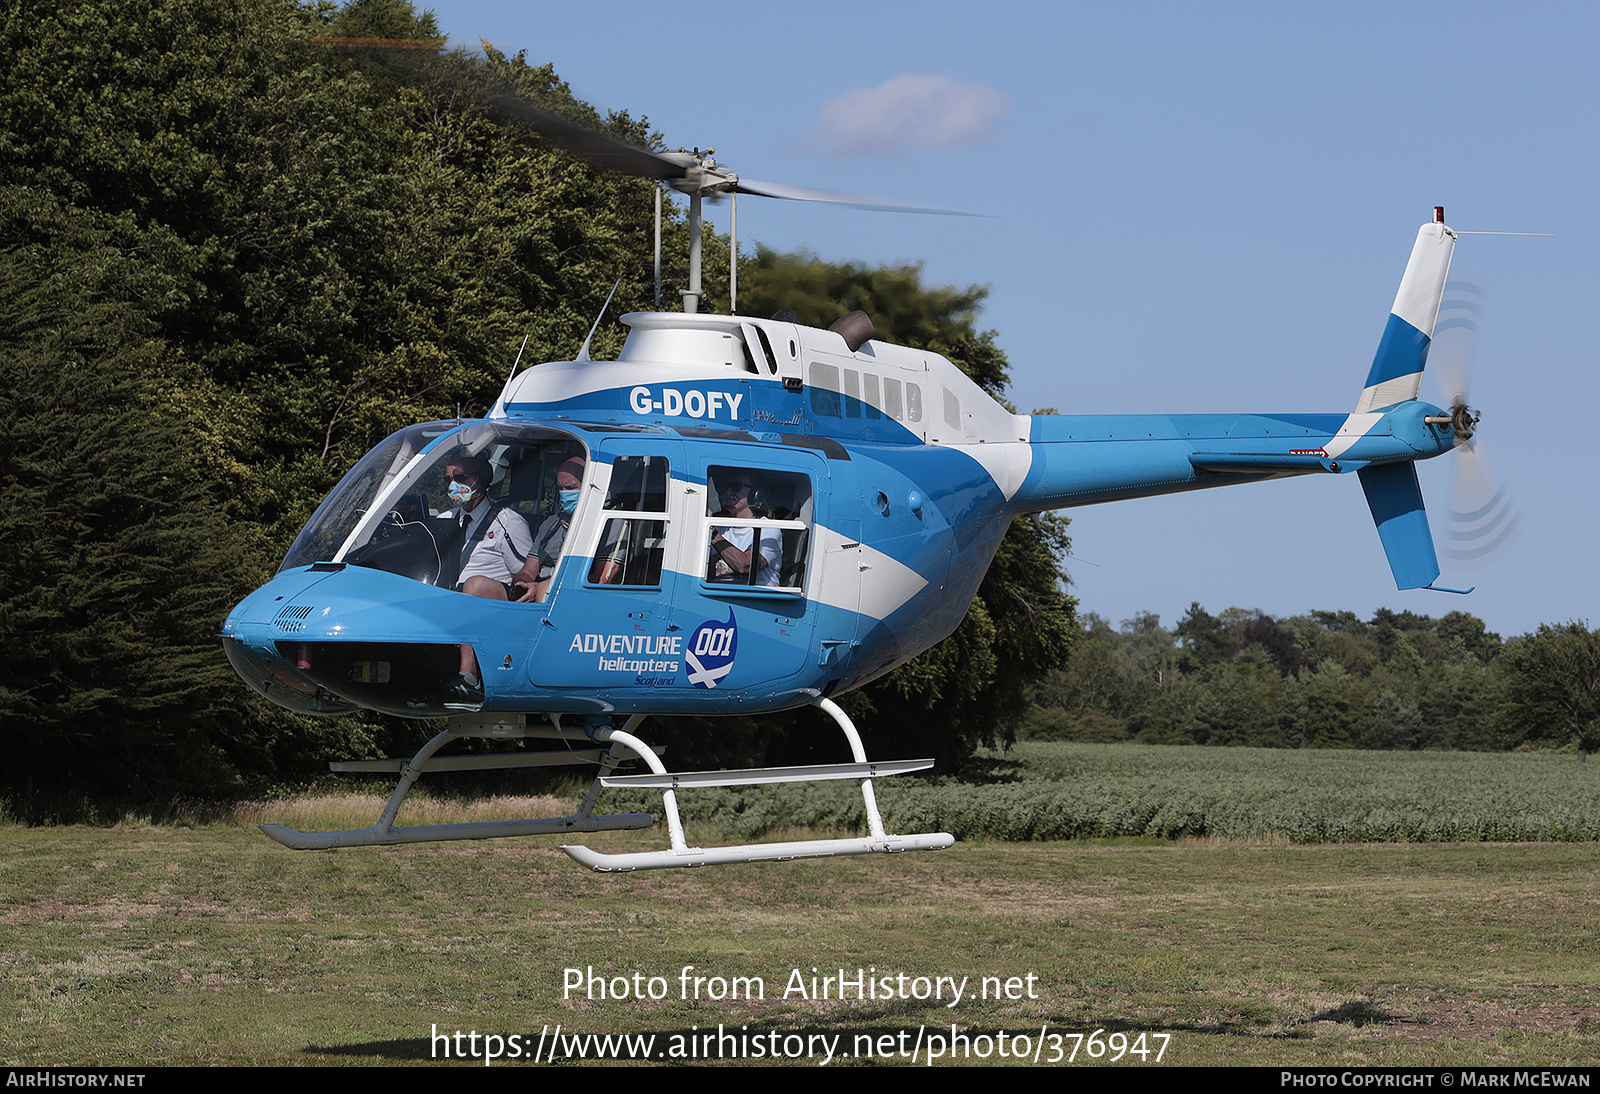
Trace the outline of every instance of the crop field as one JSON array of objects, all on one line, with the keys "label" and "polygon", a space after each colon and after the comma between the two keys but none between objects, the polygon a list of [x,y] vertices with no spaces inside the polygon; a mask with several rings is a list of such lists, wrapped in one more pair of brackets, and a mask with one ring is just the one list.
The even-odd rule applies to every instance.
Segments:
[{"label": "crop field", "polygon": [[[963,840],[947,852],[608,876],[584,872],[545,840],[510,840],[296,854],[269,842],[249,825],[265,818],[308,828],[371,823],[379,795],[330,796],[223,811],[130,816],[108,826],[0,827],[0,1060],[12,1065],[363,1065],[447,1063],[511,1067],[644,1057],[652,1062],[1080,1066],[1243,1065],[1594,1065],[1600,1040],[1600,843],[1562,810],[1593,819],[1600,769],[1566,757],[1292,753],[1038,745],[981,758],[969,784],[912,785],[883,796],[892,829],[950,826]],[[734,800],[707,796],[692,842],[799,836]],[[535,814],[556,804],[524,798],[465,803],[433,798],[401,823]],[[787,816],[819,836],[847,831],[849,821],[822,800]],[[592,837],[605,850],[659,848],[665,836],[654,832]],[[1052,842],[1052,813],[1101,819]],[[1539,842],[1512,843],[1501,834],[1514,824],[1547,825]],[[1306,824],[1285,829],[1298,794]]]},{"label": "crop field", "polygon": [[[1296,842],[1600,841],[1600,769],[1566,755],[1155,747],[1022,742],[1007,752],[982,752],[957,779],[884,781],[877,791],[880,803],[900,831],[949,831],[959,839],[1050,840],[1120,837],[1260,839]],[[757,792],[732,789],[681,796],[684,814],[713,825],[731,838],[748,839],[789,823],[854,831],[863,825],[860,794],[849,784],[814,783]],[[652,810],[660,803],[646,794],[616,795],[606,800],[610,808]]]}]

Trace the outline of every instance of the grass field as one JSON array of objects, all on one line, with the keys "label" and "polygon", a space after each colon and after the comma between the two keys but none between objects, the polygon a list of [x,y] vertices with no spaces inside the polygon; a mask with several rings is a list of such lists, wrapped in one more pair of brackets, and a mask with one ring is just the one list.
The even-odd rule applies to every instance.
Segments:
[{"label": "grass field", "polygon": [[[1,1058],[6,1064],[146,1066],[180,1064],[362,1065],[427,1062],[445,1049],[494,1047],[565,1060],[598,1049],[584,1034],[652,1037],[651,1058],[788,1054],[812,1064],[927,1063],[929,1049],[956,1033],[956,1063],[1064,1063],[1076,1046],[1076,1064],[1183,1065],[1593,1065],[1600,1054],[1600,844],[1592,842],[1299,844],[1283,839],[1137,839],[1018,843],[967,840],[948,852],[612,876],[585,873],[548,843],[531,840],[301,853],[286,851],[235,821],[156,825],[133,817],[112,827],[0,828]],[[280,806],[269,820],[370,823],[377,798]],[[843,970],[851,980],[861,968],[885,998],[809,998],[812,981]],[[659,834],[594,836],[607,850],[661,847]],[[587,969],[626,999],[563,986]],[[721,832],[691,826],[691,841],[716,842]],[[500,802],[507,815],[536,811],[532,803]],[[478,1033],[441,1046],[432,1034]],[[951,981],[965,992],[951,1007]]]}]

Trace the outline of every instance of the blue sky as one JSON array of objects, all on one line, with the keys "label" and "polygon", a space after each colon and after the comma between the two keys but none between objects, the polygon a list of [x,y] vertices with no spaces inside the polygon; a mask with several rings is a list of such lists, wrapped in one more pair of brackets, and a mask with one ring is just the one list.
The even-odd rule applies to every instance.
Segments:
[{"label": "blue sky", "polygon": [[[1487,286],[1471,401],[1482,412],[1479,441],[1517,497],[1522,534],[1492,567],[1442,582],[1478,586],[1469,597],[1395,589],[1355,476],[1323,476],[1073,510],[1071,575],[1083,609],[1117,621],[1147,610],[1174,624],[1193,600],[1215,613],[1233,605],[1285,616],[1312,610],[1473,612],[1506,637],[1576,617],[1600,624],[1597,493],[1589,468],[1600,369],[1593,346],[1594,260],[1600,7],[1576,4],[1199,4],[861,3],[533,4],[496,0],[446,0],[430,5],[454,42],[475,48],[480,39],[554,70],[595,107],[645,116],[670,145],[715,146],[719,161],[750,178],[991,214],[984,218],[925,217],[751,198],[740,203],[740,239],[838,260],[923,263],[928,282],[989,287],[983,316],[1010,358],[1015,405],[1083,413],[1353,410],[1417,229],[1441,203],[1455,229],[1557,233],[1553,239],[1462,235],[1453,267]],[[1419,469],[1437,534],[1443,522],[1452,456]]]}]

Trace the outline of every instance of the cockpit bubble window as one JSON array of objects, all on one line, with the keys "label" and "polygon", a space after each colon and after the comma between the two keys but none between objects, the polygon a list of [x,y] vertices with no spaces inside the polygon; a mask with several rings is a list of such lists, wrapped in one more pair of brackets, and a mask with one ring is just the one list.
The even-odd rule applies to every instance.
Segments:
[{"label": "cockpit bubble window", "polygon": [[801,596],[804,587],[813,507],[811,479],[803,473],[734,466],[710,466],[707,472],[709,493],[705,582],[710,586],[756,588]]},{"label": "cockpit bubble window", "polygon": [[[439,587],[455,587],[468,537],[459,520],[449,516],[456,507],[449,497],[448,464],[463,454],[486,461],[490,472],[489,497],[496,506],[516,512],[533,530],[560,509],[555,474],[564,462],[587,455],[585,447],[572,436],[553,429],[500,422],[475,422],[462,426],[457,423],[434,423],[395,434],[369,453],[330,494],[284,559],[284,569],[320,561],[341,561],[383,570]],[[430,442],[434,446],[423,455],[416,455]]]},{"label": "cockpit bubble window", "polygon": [[451,421],[426,423],[398,431],[375,447],[350,470],[321,504],[296,538],[279,567],[279,572],[333,559],[366,509],[368,501],[385,490],[419,452],[442,436],[458,428],[460,423]]}]

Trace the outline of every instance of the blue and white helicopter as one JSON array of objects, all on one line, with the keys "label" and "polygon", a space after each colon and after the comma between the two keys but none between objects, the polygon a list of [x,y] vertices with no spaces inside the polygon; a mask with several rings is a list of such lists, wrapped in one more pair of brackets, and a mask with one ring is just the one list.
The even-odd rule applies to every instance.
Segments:
[{"label": "blue and white helicopter", "polygon": [[[1440,210],[1419,231],[1379,347],[1353,411],[1322,414],[1020,415],[1009,412],[939,354],[874,341],[869,320],[858,312],[825,331],[783,320],[693,313],[632,313],[618,360],[549,362],[514,373],[484,419],[425,423],[397,432],[371,451],[337,485],[293,543],[275,578],[232,611],[221,635],[232,665],[263,696],[294,711],[330,715],[364,709],[449,722],[410,760],[345,762],[337,770],[399,772],[398,786],[373,828],[316,834],[263,824],[272,839],[302,849],[644,828],[652,815],[594,813],[602,786],[661,789],[670,848],[627,855],[564,847],[578,863],[608,871],[946,848],[952,835],[886,833],[873,796],[873,778],[928,768],[932,760],[868,761],[856,728],[834,700],[903,664],[957,629],[1011,521],[1028,513],[1299,475],[1356,473],[1399,588],[1432,587],[1440,574],[1414,464],[1468,442],[1478,418],[1463,402],[1445,409],[1417,398],[1456,237]],[[828,779],[860,780],[870,832],[859,838],[695,849],[686,843],[674,795],[679,789]],[[853,764],[672,773],[639,731],[648,715],[761,714],[807,705],[822,708],[849,739]],[[394,825],[406,794],[421,772],[575,763],[599,765],[591,791],[570,817],[415,827]],[[544,531],[564,484],[573,502],[559,556],[532,601],[485,599],[455,589],[466,545],[447,496],[466,464],[480,469],[491,502]],[[555,748],[495,755],[436,756],[446,742],[467,737],[554,739]],[[637,757],[649,772],[618,775],[619,762]]]}]

